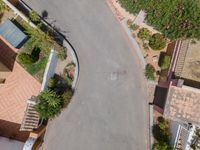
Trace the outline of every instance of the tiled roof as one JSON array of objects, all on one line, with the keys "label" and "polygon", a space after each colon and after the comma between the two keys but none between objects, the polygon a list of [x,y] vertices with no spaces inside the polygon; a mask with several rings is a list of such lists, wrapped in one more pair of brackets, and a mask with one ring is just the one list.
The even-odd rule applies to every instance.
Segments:
[{"label": "tiled roof", "polygon": [[[7,77],[5,82],[4,84],[0,84],[0,119],[4,120],[21,124],[27,104],[27,100],[31,98],[31,96],[37,96],[39,93],[41,88],[41,84],[34,78],[15,61],[13,66],[12,73]],[[0,41],[1,49],[5,49],[8,51],[12,51],[16,52],[16,49],[14,48],[0,36]]]},{"label": "tiled roof", "polygon": [[200,82],[200,50],[199,52],[200,42],[198,41],[195,42],[197,43],[192,43],[192,40],[182,40],[181,42],[180,51],[179,53],[177,62],[175,72],[175,76],[182,78],[186,80],[196,81],[197,83]]},{"label": "tiled roof", "polygon": [[171,85],[169,89],[165,107],[164,112],[164,116],[170,119],[177,121],[188,122],[196,125],[200,125],[200,90],[195,88],[193,88],[186,86],[179,87],[173,86]]}]

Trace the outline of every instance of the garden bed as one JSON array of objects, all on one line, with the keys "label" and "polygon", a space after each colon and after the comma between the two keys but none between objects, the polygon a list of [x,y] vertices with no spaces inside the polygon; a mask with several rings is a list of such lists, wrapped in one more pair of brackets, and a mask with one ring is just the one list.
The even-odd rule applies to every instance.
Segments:
[{"label": "garden bed", "polygon": [[[51,37],[50,38],[49,32],[46,33],[41,31],[39,27],[34,28],[18,16],[13,21],[22,31],[28,35],[28,38],[24,45],[19,49],[17,60],[27,71],[39,81],[42,82],[43,76],[46,66],[50,52],[52,48],[56,50],[58,54],[58,57],[62,60],[66,59],[66,52],[65,48],[61,46]],[[39,52],[34,52],[35,49],[39,50],[37,51]]]},{"label": "garden bed", "polygon": [[[154,30],[151,30],[142,26],[138,26],[134,24],[132,20],[127,20],[127,25],[130,30],[132,33],[133,38],[136,40],[139,45],[144,58],[146,63],[149,64],[151,64],[154,68],[154,75],[155,77],[150,79],[153,80],[158,81],[159,79],[159,73],[162,71],[161,66],[159,63],[160,57],[162,53],[166,53],[167,49],[167,44],[169,41],[170,40],[166,39],[166,43],[157,44],[160,40],[159,38],[162,38],[162,35],[158,32]],[[158,36],[158,39],[157,37],[154,36]],[[164,36],[163,38],[165,38]]]}]

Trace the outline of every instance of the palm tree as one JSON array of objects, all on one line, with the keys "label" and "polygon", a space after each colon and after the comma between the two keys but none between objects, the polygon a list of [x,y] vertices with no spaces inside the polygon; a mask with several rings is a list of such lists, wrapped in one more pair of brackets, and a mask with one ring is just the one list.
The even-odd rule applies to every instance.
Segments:
[{"label": "palm tree", "polygon": [[41,49],[43,52],[44,50],[44,54],[48,54],[48,53],[55,43],[51,37],[50,37],[48,33],[45,33],[40,30],[39,27],[35,28],[34,28],[30,26],[28,25],[30,24],[24,23],[23,26],[25,29],[26,35],[27,33],[30,37],[30,41],[32,48],[37,47]]},{"label": "palm tree", "polygon": [[36,104],[35,108],[36,110],[39,114],[41,118],[45,119],[52,118],[59,114],[60,112],[61,107],[62,103],[61,105],[61,100],[62,100],[60,96],[58,95],[53,91],[49,90],[44,90],[46,91],[41,92],[39,96],[38,97],[39,102]]}]

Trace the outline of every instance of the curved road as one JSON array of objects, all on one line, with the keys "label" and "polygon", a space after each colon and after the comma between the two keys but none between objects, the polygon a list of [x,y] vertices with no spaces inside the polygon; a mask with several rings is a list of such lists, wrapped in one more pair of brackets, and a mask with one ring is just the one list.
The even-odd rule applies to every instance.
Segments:
[{"label": "curved road", "polygon": [[120,24],[114,17],[105,0],[26,0],[29,5],[40,13],[45,9],[48,13],[48,21],[53,22],[64,31],[69,40],[74,47],[78,55],[80,66],[80,74],[76,91],[72,101],[68,108],[64,110],[59,116],[49,123],[45,137],[43,147],[44,150],[143,150],[147,149],[147,141],[148,137],[147,126],[147,104],[143,79],[143,71],[140,66],[136,53],[126,37]]}]

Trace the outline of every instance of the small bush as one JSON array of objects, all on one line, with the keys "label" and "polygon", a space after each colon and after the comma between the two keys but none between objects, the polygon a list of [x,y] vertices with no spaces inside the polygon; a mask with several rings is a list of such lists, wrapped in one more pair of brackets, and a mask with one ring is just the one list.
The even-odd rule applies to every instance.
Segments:
[{"label": "small bush", "polygon": [[0,1],[0,13],[4,13],[3,12],[6,8],[6,7],[5,3],[1,0]]},{"label": "small bush", "polygon": [[62,61],[66,59],[67,55],[66,53],[66,49],[63,47],[59,49],[58,52],[57,56],[61,61],[62,59]]},{"label": "small bush", "polygon": [[51,77],[48,81],[48,87],[53,89],[54,88],[55,88],[57,82],[56,81],[55,77]]},{"label": "small bush", "polygon": [[155,80],[155,69],[151,64],[147,64],[145,68],[145,75],[148,80]]},{"label": "small bush", "polygon": [[143,40],[149,40],[149,39],[151,36],[151,32],[146,28],[141,28],[138,33],[137,35],[138,37],[139,38]]},{"label": "small bush", "polygon": [[128,27],[130,28],[130,27],[133,23],[134,22],[130,19],[128,19],[127,22]]},{"label": "small bush", "polygon": [[165,37],[162,35],[158,33],[154,34],[153,34],[150,39],[149,42],[149,46],[154,50],[162,50],[164,47],[165,49],[166,43],[167,42]]},{"label": "small bush", "polygon": [[62,103],[62,107],[67,107],[71,100],[73,93],[71,89],[67,89],[62,95],[62,101],[63,99]]},{"label": "small bush", "polygon": [[198,42],[194,39],[192,39],[190,43],[192,44],[196,44]]},{"label": "small bush", "polygon": [[169,68],[171,60],[171,57],[167,55],[166,55],[162,58],[161,63],[161,69],[164,70]]},{"label": "small bush", "polygon": [[29,16],[30,20],[36,23],[40,22],[40,18],[38,14],[36,13],[38,12],[32,11],[29,13]]},{"label": "small bush", "polygon": [[23,52],[21,53],[19,53],[17,58],[20,63],[23,64],[31,64],[35,62],[31,55]]},{"label": "small bush", "polygon": [[139,26],[135,24],[131,24],[129,28],[134,31],[138,29],[139,27]]}]

